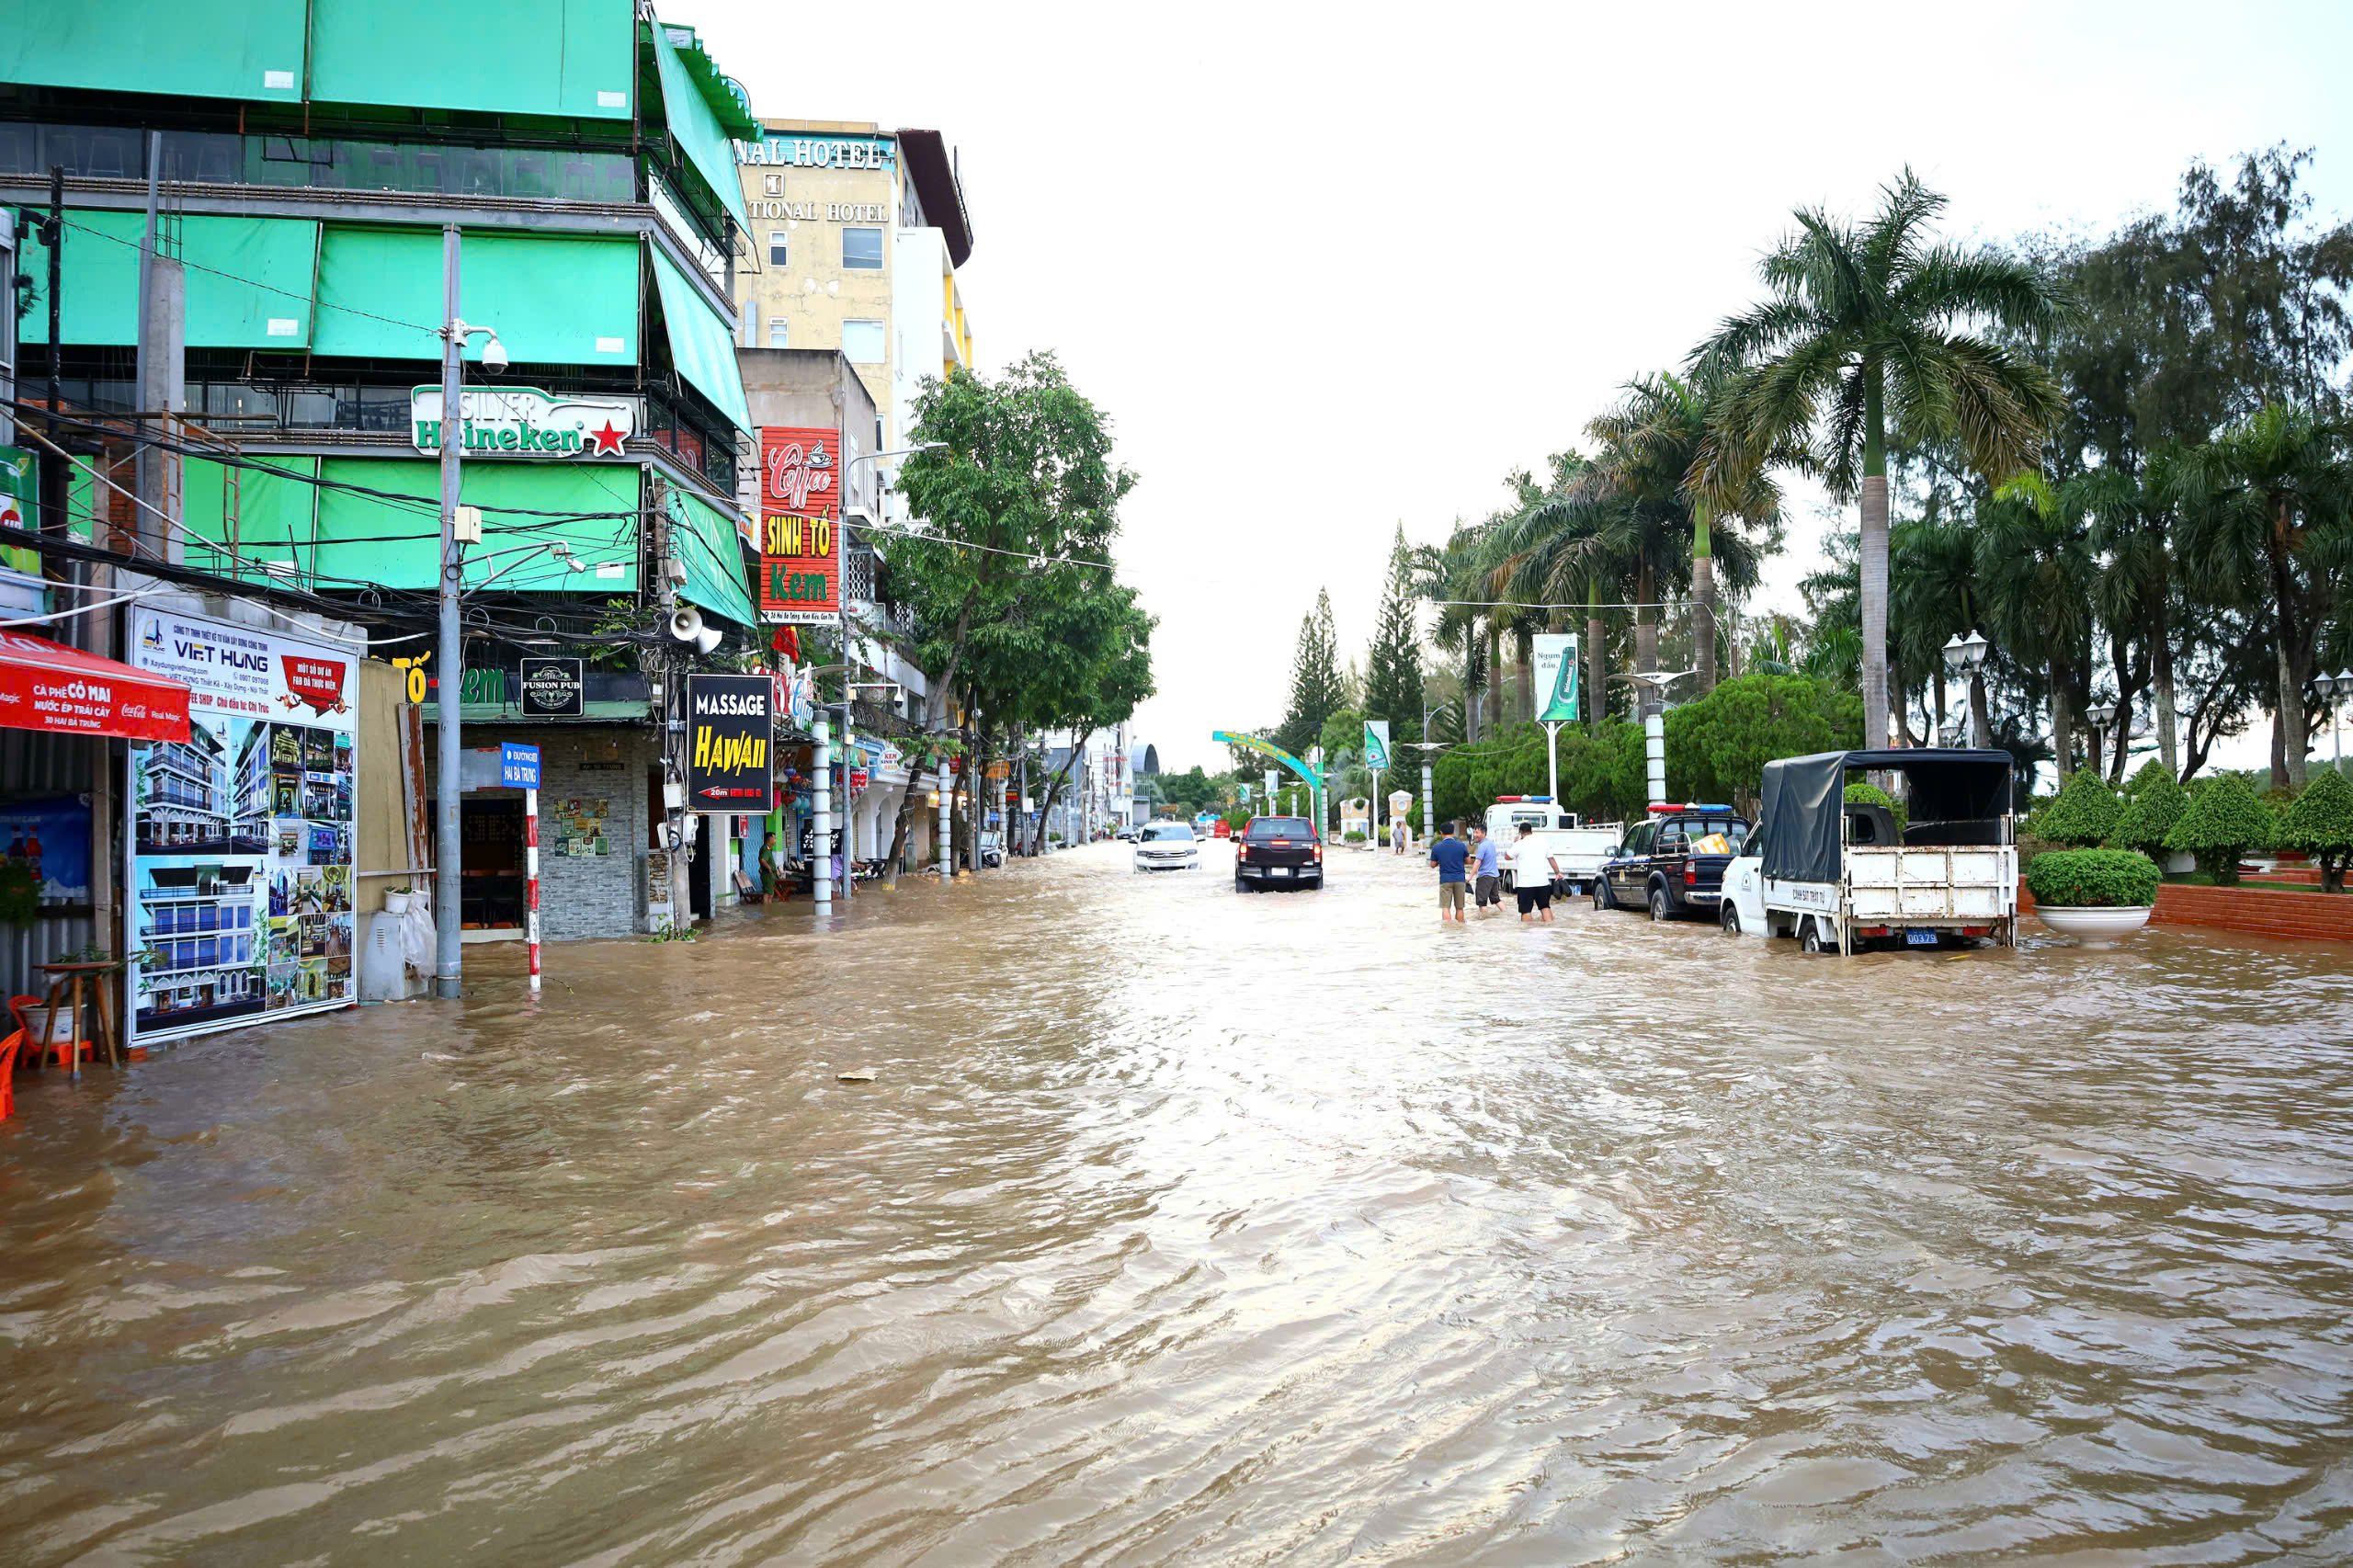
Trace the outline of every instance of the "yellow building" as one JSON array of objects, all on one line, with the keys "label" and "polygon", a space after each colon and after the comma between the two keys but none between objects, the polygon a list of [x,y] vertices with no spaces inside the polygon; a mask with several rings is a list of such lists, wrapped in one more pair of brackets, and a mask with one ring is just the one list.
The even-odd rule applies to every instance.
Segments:
[{"label": "yellow building", "polygon": [[749,222],[752,256],[739,259],[734,286],[745,347],[842,350],[872,396],[880,424],[869,450],[903,446],[922,381],[972,363],[972,333],[955,273],[972,254],[972,232],[953,155],[935,130],[881,131],[873,123],[768,119],[761,142],[734,143]]}]

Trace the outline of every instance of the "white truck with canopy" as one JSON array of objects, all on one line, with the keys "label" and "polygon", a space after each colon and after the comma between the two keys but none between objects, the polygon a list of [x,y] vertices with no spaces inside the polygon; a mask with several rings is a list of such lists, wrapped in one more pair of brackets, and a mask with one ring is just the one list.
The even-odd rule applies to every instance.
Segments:
[{"label": "white truck with canopy", "polygon": [[[1721,919],[1726,932],[1794,937],[1805,950],[1850,954],[1867,943],[1887,939],[1921,947],[1986,938],[2014,946],[2018,870],[2013,797],[2014,758],[2005,751],[1921,748],[1824,753],[1768,762],[1763,771],[1760,814],[1756,828],[1725,874]],[[1900,827],[1887,805],[1846,801],[1847,776],[1859,770],[1903,773],[1910,819]]]},{"label": "white truck with canopy", "polygon": [[[1502,853],[1508,855],[1525,824],[1552,856],[1560,872],[1554,882],[1554,891],[1565,896],[1589,887],[1603,862],[1615,853],[1625,834],[1624,824],[1582,824],[1576,814],[1561,810],[1551,796],[1499,796],[1485,814],[1484,829]],[[1514,891],[1513,875],[1506,865],[1502,873],[1503,890]]]}]

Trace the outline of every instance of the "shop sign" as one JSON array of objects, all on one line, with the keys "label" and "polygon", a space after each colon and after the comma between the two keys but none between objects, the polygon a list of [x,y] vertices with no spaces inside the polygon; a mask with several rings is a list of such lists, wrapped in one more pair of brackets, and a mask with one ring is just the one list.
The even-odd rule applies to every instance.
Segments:
[{"label": "shop sign", "polygon": [[[460,400],[462,451],[469,457],[529,459],[625,458],[625,443],[634,432],[635,403],[623,398],[558,397],[536,388],[503,387],[463,389]],[[443,428],[442,391],[438,386],[413,387],[411,424],[413,444],[419,452],[438,454]]]},{"label": "shop sign", "polygon": [[540,787],[540,751],[537,745],[502,741],[499,750],[501,784],[507,788],[536,790]]},{"label": "shop sign", "polygon": [[763,623],[820,625],[836,623],[841,613],[839,541],[836,537],[841,458],[838,433],[827,428],[767,426],[761,429],[759,610]]},{"label": "shop sign", "polygon": [[860,767],[849,769],[848,782],[851,789],[855,790],[862,790],[868,788],[870,777],[868,769]]},{"label": "shop sign", "polygon": [[687,774],[688,810],[695,812],[766,814],[775,809],[771,758],[774,686],[767,675],[691,674],[686,683],[689,741]]},{"label": "shop sign", "polygon": [[145,609],[133,613],[131,663],[188,686],[188,740],[133,745],[126,802],[129,918],[144,949],[130,971],[129,1035],[142,1040],[183,1038],[270,1016],[350,1006],[357,1000],[353,850],[356,794],[356,665],[350,651],[249,627]]},{"label": "shop sign", "polygon": [[536,718],[579,717],[585,715],[585,660],[576,657],[525,656],[519,662],[520,705],[524,716]]},{"label": "shop sign", "polygon": [[891,138],[854,139],[821,139],[777,135],[756,142],[733,141],[733,146],[740,165],[844,169],[887,170],[892,166],[894,146]]}]

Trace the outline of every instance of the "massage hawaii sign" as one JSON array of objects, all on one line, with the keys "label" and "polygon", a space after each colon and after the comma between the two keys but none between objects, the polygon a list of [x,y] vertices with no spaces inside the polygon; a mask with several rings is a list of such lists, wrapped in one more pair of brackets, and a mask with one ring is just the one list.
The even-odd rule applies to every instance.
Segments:
[{"label": "massage hawaii sign", "polygon": [[[556,397],[534,387],[466,388],[460,397],[461,449],[468,458],[624,458],[626,442],[634,433],[636,404],[627,398]],[[422,453],[439,453],[443,424],[442,390],[438,386],[413,387],[411,426],[414,447]]]}]

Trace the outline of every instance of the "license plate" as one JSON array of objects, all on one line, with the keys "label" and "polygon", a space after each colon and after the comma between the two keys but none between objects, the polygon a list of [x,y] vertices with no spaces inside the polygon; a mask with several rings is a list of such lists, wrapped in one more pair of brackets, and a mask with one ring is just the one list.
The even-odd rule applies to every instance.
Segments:
[{"label": "license plate", "polygon": [[1905,940],[1908,946],[1933,946],[1937,944],[1938,933],[1934,928],[1907,927],[1905,931]]},{"label": "license plate", "polygon": [[1288,868],[1271,868],[1272,875],[1279,877],[1288,877],[1291,875],[1291,869]]}]

